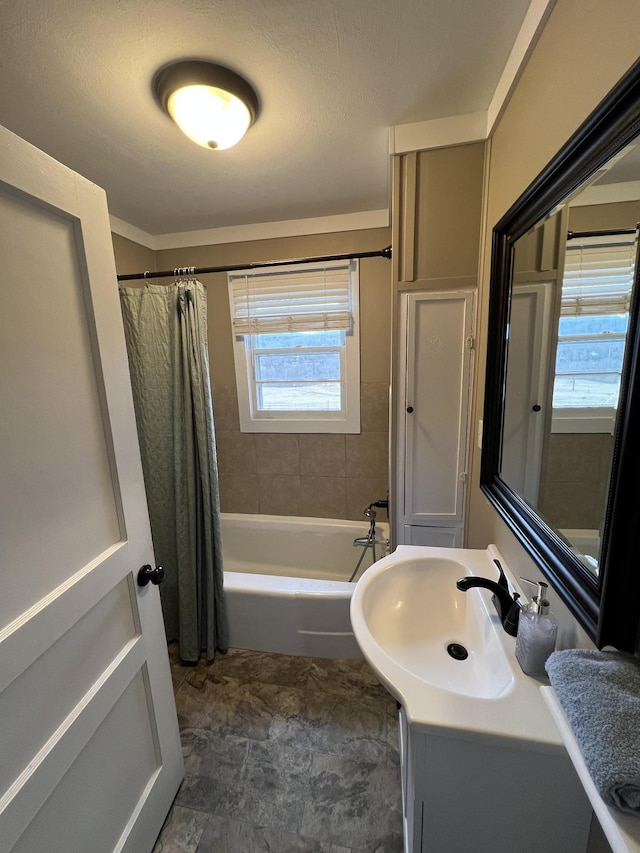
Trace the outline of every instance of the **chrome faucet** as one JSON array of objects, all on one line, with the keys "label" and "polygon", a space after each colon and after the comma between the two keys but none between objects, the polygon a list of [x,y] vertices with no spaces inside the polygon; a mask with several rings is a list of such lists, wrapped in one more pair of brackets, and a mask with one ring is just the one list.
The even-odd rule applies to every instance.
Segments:
[{"label": "chrome faucet", "polygon": [[476,576],[461,577],[456,583],[457,588],[462,591],[466,591],[472,588],[486,588],[493,592],[492,599],[504,630],[512,636],[517,636],[517,631],[520,611],[519,594],[515,593],[511,595],[505,574],[498,560],[494,560],[499,572],[499,577],[498,581]]},{"label": "chrome faucet", "polygon": [[379,500],[371,503],[364,511],[364,516],[369,519],[369,529],[366,536],[358,537],[353,540],[352,547],[362,547],[363,551],[351,576],[349,582],[353,581],[369,548],[372,550],[372,562],[376,562],[376,519],[377,515],[375,507],[379,508],[383,508],[388,511],[388,500]]}]

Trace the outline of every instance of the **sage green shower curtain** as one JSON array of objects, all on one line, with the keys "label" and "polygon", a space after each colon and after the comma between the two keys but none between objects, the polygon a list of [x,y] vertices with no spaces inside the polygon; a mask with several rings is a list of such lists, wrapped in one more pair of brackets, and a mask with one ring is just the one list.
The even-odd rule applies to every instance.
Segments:
[{"label": "sage green shower curtain", "polygon": [[139,439],[155,557],[165,570],[165,578],[159,589],[168,641],[178,640],[181,660],[195,663],[203,650],[210,661],[217,650],[227,650],[228,632],[224,599],[218,480],[207,349],[207,319],[206,290],[200,281],[180,281],[170,286],[146,285],[141,288],[119,286]]}]

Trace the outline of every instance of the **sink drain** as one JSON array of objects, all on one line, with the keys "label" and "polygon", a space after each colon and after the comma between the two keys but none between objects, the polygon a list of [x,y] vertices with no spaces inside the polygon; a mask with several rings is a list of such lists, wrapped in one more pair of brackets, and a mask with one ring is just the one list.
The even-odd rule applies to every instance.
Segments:
[{"label": "sink drain", "polygon": [[465,660],[468,656],[468,652],[464,646],[458,643],[452,643],[447,646],[447,651],[450,656],[456,660]]}]

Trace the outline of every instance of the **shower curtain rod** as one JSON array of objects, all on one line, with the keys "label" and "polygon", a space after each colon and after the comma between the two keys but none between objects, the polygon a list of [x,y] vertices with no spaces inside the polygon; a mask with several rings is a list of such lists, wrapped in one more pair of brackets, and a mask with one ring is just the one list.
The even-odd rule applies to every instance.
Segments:
[{"label": "shower curtain rod", "polygon": [[567,240],[589,237],[629,235],[635,234],[638,229],[613,229],[605,230],[583,231],[567,231]]},{"label": "shower curtain rod", "polygon": [[149,271],[131,274],[116,275],[118,282],[134,280],[184,276],[191,276],[215,273],[250,270],[276,266],[284,266],[305,263],[316,263],[328,261],[336,261],[378,257],[392,258],[392,246],[380,250],[365,252],[303,258],[251,263],[239,265],[211,267],[182,267],[157,272]]}]

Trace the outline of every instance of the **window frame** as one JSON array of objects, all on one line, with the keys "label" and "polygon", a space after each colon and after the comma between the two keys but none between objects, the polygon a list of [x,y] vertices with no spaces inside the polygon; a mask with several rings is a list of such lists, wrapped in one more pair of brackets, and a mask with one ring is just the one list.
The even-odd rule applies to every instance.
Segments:
[{"label": "window frame", "polygon": [[[253,363],[253,353],[265,352],[265,348],[251,347],[251,335],[233,335],[234,363],[239,413],[240,431],[244,433],[327,433],[358,434],[360,430],[360,334],[359,311],[359,264],[357,259],[340,263],[349,267],[349,285],[351,296],[352,327],[344,332],[344,344],[324,347],[310,346],[309,350],[336,351],[341,352],[341,410],[325,411],[311,410],[299,411],[265,410],[257,412],[257,388]],[[318,264],[309,265],[303,263],[282,268],[262,268],[260,272],[279,273],[287,276],[318,268]],[[230,304],[231,314],[233,309],[231,276],[229,276]]]},{"label": "window frame", "polygon": [[[606,433],[613,434],[617,409],[610,406],[600,406],[566,407],[552,406],[551,433]],[[633,266],[635,262],[637,233],[633,236],[606,234],[583,237],[577,246],[571,246],[571,236],[567,244],[567,250],[572,251],[592,250],[599,251],[610,248],[629,246],[631,270],[629,277],[629,296],[625,305],[626,311],[615,312],[613,304],[603,304],[602,311],[587,309],[584,316],[612,316],[616,313],[629,315],[629,306],[631,290],[633,285]],[[558,349],[561,342],[567,340],[573,340],[577,342],[626,340],[628,329],[623,333],[611,333],[595,332],[591,334],[578,335],[574,334],[558,335],[557,344]],[[578,295],[569,300],[574,310],[562,311],[562,316],[579,316],[583,313],[580,306],[580,299],[585,298]],[[621,359],[620,371],[603,371],[622,377],[623,359]],[[591,375],[594,371],[585,371],[584,375]],[[574,373],[569,375],[580,376],[581,374]],[[554,380],[558,376],[557,371],[554,375]]]}]

